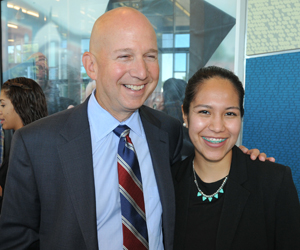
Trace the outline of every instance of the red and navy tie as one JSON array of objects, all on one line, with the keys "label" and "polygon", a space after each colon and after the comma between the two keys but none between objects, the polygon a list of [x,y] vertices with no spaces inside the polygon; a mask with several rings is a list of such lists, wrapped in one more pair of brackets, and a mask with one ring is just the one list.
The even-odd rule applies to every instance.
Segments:
[{"label": "red and navy tie", "polygon": [[140,250],[149,249],[148,242],[148,235],[146,221],[145,209],[141,175],[139,165],[133,145],[129,136],[130,128],[125,125],[119,125],[113,132],[120,137],[117,156],[118,166],[119,186],[121,202],[122,221],[123,237],[123,249],[134,250]]}]

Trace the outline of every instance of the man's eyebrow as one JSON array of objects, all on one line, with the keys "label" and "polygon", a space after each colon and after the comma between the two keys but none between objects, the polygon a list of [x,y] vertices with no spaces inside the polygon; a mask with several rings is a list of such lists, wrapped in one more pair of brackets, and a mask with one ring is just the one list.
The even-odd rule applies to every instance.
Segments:
[{"label": "man's eyebrow", "polygon": [[[129,48],[125,48],[123,49],[118,49],[114,51],[114,53],[123,52],[129,52],[133,51],[133,50]],[[145,53],[158,53],[158,50],[156,49],[150,49]]]},{"label": "man's eyebrow", "polygon": [[147,52],[150,53],[158,53],[158,50],[156,49],[151,49]]},{"label": "man's eyebrow", "polygon": [[129,48],[125,48],[123,49],[118,49],[114,51],[115,53],[120,52],[129,52],[133,50]]}]

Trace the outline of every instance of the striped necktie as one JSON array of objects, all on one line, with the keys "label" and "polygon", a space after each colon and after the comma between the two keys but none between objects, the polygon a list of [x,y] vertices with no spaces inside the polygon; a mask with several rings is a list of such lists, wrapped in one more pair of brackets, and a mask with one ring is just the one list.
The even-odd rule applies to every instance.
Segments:
[{"label": "striped necktie", "polygon": [[148,235],[146,221],[145,209],[141,175],[139,165],[133,145],[129,136],[130,129],[125,125],[119,125],[113,132],[120,138],[117,158],[118,166],[119,186],[121,202],[122,221],[123,237],[123,249],[134,250],[140,250],[149,249],[148,242]]}]

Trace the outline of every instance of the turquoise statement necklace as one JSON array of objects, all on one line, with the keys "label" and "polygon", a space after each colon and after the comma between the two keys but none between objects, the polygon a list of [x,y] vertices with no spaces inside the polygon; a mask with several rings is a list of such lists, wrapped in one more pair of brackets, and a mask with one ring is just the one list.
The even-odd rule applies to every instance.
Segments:
[{"label": "turquoise statement necklace", "polygon": [[200,197],[202,197],[202,199],[204,202],[207,198],[210,203],[213,199],[213,198],[218,199],[219,197],[219,193],[224,193],[224,192],[223,188],[228,178],[228,176],[226,176],[221,185],[216,192],[210,195],[208,195],[204,194],[202,190],[199,188],[198,183],[196,179],[196,175],[194,165],[194,159],[192,163],[193,167],[194,181],[194,182],[198,190],[197,196]]}]

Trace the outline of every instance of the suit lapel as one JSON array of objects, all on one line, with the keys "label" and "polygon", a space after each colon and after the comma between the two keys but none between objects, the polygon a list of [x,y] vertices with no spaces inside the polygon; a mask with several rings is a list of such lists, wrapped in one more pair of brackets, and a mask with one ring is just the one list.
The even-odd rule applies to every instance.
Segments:
[{"label": "suit lapel", "polygon": [[[163,220],[164,242],[173,242],[174,225],[175,225],[174,219],[175,217],[175,195],[174,193],[169,154],[169,140],[168,133],[160,128],[162,123],[148,110],[141,106],[140,110],[140,114],[146,136],[151,157],[155,175],[156,180],[158,188],[163,211]],[[169,249],[169,247],[165,245],[165,249]]]},{"label": "suit lapel", "polygon": [[216,246],[216,250],[227,250],[231,249],[231,245],[245,206],[247,201],[250,194],[242,185],[247,179],[246,162],[242,152],[240,152],[238,148],[234,146],[233,151],[232,163],[229,177],[227,182],[227,186],[224,198],[224,202],[219,224]]},{"label": "suit lapel", "polygon": [[176,174],[174,182],[176,197],[176,225],[174,239],[174,249],[184,249],[185,238],[186,234],[185,235],[187,225],[188,211],[191,186],[193,176],[192,175],[192,163],[191,163],[194,158],[194,153],[184,161],[180,167]]},{"label": "suit lapel", "polygon": [[90,132],[87,115],[87,106],[88,100],[85,103],[74,108],[74,112],[72,112],[61,131],[61,135],[64,139],[62,144],[58,145],[58,150],[64,175],[66,179],[66,184],[68,188],[72,203],[84,238],[86,243],[87,249],[98,249],[97,237],[96,220],[95,190],[93,169],[91,141]]}]

